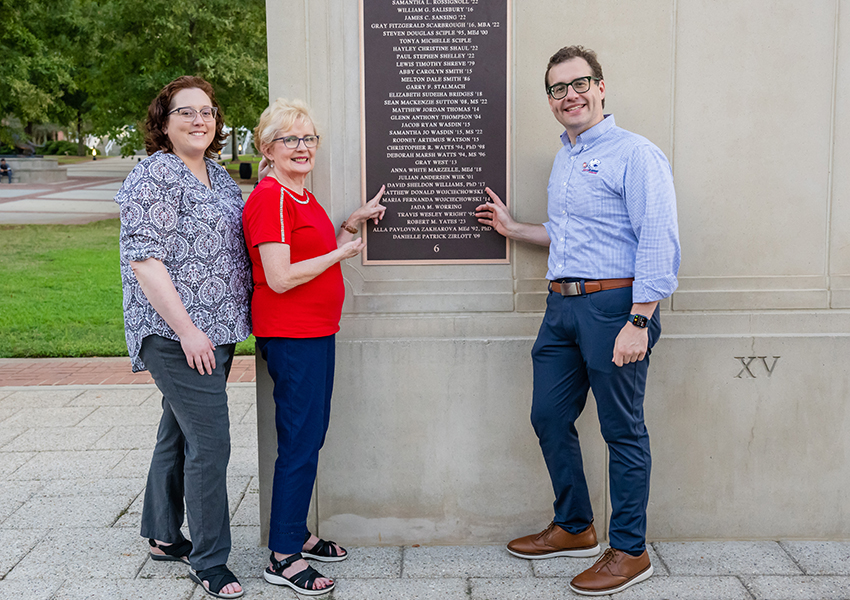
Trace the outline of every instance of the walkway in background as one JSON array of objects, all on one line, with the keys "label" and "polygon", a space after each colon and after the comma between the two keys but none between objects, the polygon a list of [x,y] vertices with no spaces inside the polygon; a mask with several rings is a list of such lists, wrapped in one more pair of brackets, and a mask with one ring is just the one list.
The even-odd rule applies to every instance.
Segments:
[{"label": "walkway in background", "polygon": [[0,186],[0,224],[81,224],[99,220],[118,217],[120,207],[112,201],[125,177],[137,163],[137,157],[124,158],[106,158],[95,161],[89,161],[68,166],[68,181],[52,183],[20,183]]}]

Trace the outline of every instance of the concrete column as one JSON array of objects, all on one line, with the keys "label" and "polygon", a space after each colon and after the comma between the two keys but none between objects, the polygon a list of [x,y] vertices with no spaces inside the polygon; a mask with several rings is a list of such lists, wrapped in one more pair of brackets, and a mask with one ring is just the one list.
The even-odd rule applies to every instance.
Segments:
[{"label": "concrete column", "polygon": [[[560,131],[542,92],[547,59],[561,46],[579,43],[598,51],[606,78],[606,111],[615,114],[618,125],[650,138],[670,157],[676,179],[683,258],[679,291],[662,304],[663,336],[652,355],[646,409],[654,456],[649,522],[650,539],[771,538],[841,539],[850,536],[843,483],[849,479],[850,431],[847,372],[841,359],[850,352],[850,176],[841,167],[850,152],[847,100],[850,93],[850,23],[844,0],[811,4],[788,2],[659,0],[637,3],[544,0],[516,2],[513,7],[513,211],[520,220],[542,222],[546,217],[546,185]],[[541,319],[545,296],[546,250],[513,244],[510,266],[363,266],[356,259],[343,265],[347,296],[337,348],[338,362],[331,427],[320,465],[313,512],[321,535],[349,543],[496,543],[544,527],[552,515],[553,494],[528,417],[531,394],[530,349]],[[310,187],[337,223],[358,206],[360,186],[358,3],[354,0],[282,0],[267,3],[271,96],[300,97],[313,105],[323,139]],[[579,424],[599,532],[607,527],[607,456],[591,401]],[[268,384],[259,379],[261,505],[266,511],[273,443]]]}]

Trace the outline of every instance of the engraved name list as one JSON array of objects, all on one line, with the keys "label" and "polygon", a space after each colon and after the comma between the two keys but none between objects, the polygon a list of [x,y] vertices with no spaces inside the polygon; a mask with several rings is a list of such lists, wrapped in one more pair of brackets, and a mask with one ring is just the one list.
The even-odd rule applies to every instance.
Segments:
[{"label": "engraved name list", "polygon": [[361,39],[364,196],[387,184],[383,202],[389,208],[382,222],[367,225],[364,263],[503,263],[508,261],[508,241],[492,229],[479,225],[474,216],[474,208],[488,199],[483,188],[488,185],[505,199],[508,194],[508,0],[361,0]]}]

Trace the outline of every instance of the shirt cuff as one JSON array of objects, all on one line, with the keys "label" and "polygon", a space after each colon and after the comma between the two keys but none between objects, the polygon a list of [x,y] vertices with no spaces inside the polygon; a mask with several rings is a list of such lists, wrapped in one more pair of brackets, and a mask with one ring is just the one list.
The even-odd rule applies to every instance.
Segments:
[{"label": "shirt cuff", "polygon": [[671,274],[661,278],[640,280],[636,279],[633,283],[633,303],[648,303],[662,300],[670,296],[678,288],[678,281],[675,275]]},{"label": "shirt cuff", "polygon": [[125,239],[121,245],[121,254],[126,260],[136,262],[141,262],[150,258],[155,258],[163,262],[167,255],[166,248],[160,244],[155,242],[150,238],[146,236],[143,238]]}]

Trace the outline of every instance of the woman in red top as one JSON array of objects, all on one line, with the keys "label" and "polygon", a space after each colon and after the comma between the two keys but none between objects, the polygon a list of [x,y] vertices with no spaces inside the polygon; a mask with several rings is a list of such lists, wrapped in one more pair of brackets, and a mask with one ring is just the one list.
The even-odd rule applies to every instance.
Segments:
[{"label": "woman in red top", "polygon": [[243,226],[253,270],[252,322],[258,349],[267,363],[274,385],[278,449],[273,486],[269,541],[271,556],[263,577],[272,584],[285,585],[304,595],[328,594],[335,585],[303,561],[304,557],[327,562],[344,560],[349,554],[336,543],[322,540],[308,532],[306,518],[316,474],[318,455],[328,427],[334,368],[334,335],[339,329],[344,293],[340,261],[359,255],[365,245],[362,239],[353,239],[360,225],[372,218],[377,223],[384,215],[385,207],[379,204],[384,188],[370,201],[353,212],[337,230],[313,195],[303,185],[313,168],[319,139],[306,104],[279,99],[265,110],[255,131],[255,144],[269,166],[269,175],[262,179],[247,201],[243,213]]}]

